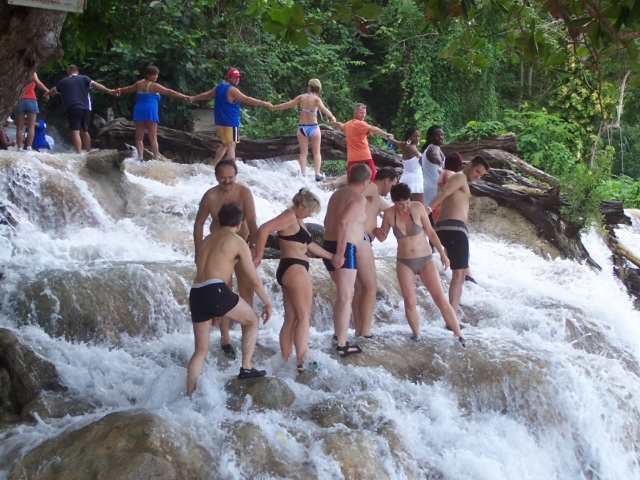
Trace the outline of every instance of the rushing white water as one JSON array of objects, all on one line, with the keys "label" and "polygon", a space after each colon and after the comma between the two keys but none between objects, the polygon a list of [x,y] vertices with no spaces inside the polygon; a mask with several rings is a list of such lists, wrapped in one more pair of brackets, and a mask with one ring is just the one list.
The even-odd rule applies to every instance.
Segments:
[{"label": "rushing white water", "polygon": [[[257,424],[274,452],[285,452],[292,465],[303,465],[309,477],[342,478],[340,464],[321,445],[326,434],[355,429],[367,431],[382,466],[381,478],[427,478],[435,472],[449,479],[639,479],[640,409],[640,318],[622,284],[614,277],[606,247],[594,232],[583,239],[592,256],[604,268],[600,273],[570,260],[544,260],[521,246],[504,243],[484,235],[471,235],[471,265],[478,285],[466,284],[462,299],[468,349],[458,347],[421,285],[422,332],[430,347],[414,346],[405,341],[409,333],[394,277],[395,240],[375,244],[380,291],[373,331],[380,340],[370,344],[370,353],[400,352],[408,363],[419,360],[434,367],[418,382],[375,365],[359,366],[341,362],[330,349],[332,292],[318,260],[312,261],[311,275],[319,286],[310,341],[310,355],[322,365],[312,382],[298,382],[293,359],[286,363],[279,358],[278,335],[283,319],[281,295],[273,277],[276,261],[264,261],[259,270],[275,306],[273,320],[261,327],[256,364],[287,383],[297,398],[287,413],[228,410],[224,383],[238,372],[239,363],[219,356],[216,333],[193,402],[184,397],[186,364],[193,350],[193,337],[186,298],[192,277],[192,227],[200,198],[215,182],[212,167],[151,162],[128,165],[127,179],[145,190],[146,206],[134,217],[114,220],[83,175],[84,156],[13,153],[0,153],[0,203],[15,221],[0,224],[0,264],[5,277],[0,284],[0,325],[14,330],[56,366],[65,386],[98,407],[94,413],[15,427],[0,431],[0,476],[7,476],[16,460],[44,441],[93,421],[112,411],[144,407],[190,433],[216,460],[215,478],[246,478],[220,425],[238,419]],[[258,163],[240,166],[238,179],[253,190],[259,224],[279,214],[303,185],[312,188],[325,207],[331,192],[319,189],[311,179],[298,178],[296,162]],[[65,312],[88,310],[81,297],[89,295],[102,337],[91,339],[65,334]],[[351,424],[324,428],[302,413],[333,399],[346,406]],[[120,336],[109,331],[110,315],[132,315],[132,327]],[[403,446],[400,452],[380,430],[391,423]],[[620,229],[630,247],[640,246],[640,236],[633,228]],[[239,346],[240,331],[234,328],[231,338]],[[325,210],[309,221],[321,222]],[[60,292],[73,293],[71,301]]]}]

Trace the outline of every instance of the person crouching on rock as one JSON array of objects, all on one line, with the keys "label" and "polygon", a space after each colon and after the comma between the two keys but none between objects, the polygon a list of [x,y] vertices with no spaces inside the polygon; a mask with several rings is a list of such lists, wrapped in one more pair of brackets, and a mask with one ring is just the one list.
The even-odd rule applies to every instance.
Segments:
[{"label": "person crouching on rock", "polygon": [[223,205],[217,215],[221,228],[204,239],[199,249],[196,259],[197,274],[189,295],[189,302],[195,337],[195,351],[189,363],[187,373],[187,396],[191,397],[208,351],[211,326],[225,316],[241,324],[242,328],[242,364],[238,378],[243,379],[265,376],[267,372],[253,368],[251,364],[258,333],[258,317],[250,305],[228,288],[236,261],[251,283],[257,295],[264,303],[261,315],[266,325],[271,316],[272,306],[252,261],[252,255],[245,241],[236,234],[242,226],[243,214],[237,203],[231,202]]},{"label": "person crouching on rock", "polygon": [[412,333],[411,340],[420,341],[419,317],[417,311],[417,300],[415,290],[415,278],[417,274],[429,292],[440,311],[446,323],[458,338],[461,344],[465,347],[465,341],[460,329],[456,315],[442,288],[437,268],[432,258],[432,250],[426,237],[430,240],[438,251],[445,270],[449,265],[449,260],[436,233],[431,226],[426,210],[421,202],[410,201],[411,191],[407,184],[399,183],[391,188],[391,196],[394,206],[385,211],[382,225],[376,232],[377,240],[384,241],[392,228],[398,244],[396,269],[398,279],[405,303],[405,313]]}]

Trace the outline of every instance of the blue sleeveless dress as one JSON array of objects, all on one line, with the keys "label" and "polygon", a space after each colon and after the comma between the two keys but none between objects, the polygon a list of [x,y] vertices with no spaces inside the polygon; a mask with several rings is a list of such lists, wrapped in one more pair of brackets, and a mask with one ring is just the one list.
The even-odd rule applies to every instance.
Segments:
[{"label": "blue sleeveless dress", "polygon": [[[159,124],[158,106],[161,96],[159,93],[142,93],[138,92],[136,98],[136,104],[133,113],[133,121],[152,121]],[[149,87],[151,83],[147,84],[147,91]]]}]

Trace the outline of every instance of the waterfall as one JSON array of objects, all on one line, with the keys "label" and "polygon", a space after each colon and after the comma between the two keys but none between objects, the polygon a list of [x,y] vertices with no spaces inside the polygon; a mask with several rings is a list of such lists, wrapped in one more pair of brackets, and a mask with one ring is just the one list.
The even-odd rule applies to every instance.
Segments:
[{"label": "waterfall", "polygon": [[[309,356],[320,363],[320,371],[305,381],[298,380],[294,358],[285,363],[279,356],[278,334],[283,320],[282,295],[275,281],[276,260],[264,260],[258,271],[274,304],[273,318],[260,329],[254,364],[286,382],[297,398],[286,412],[228,409],[224,383],[238,373],[239,361],[223,358],[218,346],[218,332],[213,330],[209,355],[192,401],[184,396],[187,363],[194,349],[188,305],[188,292],[194,277],[192,229],[200,198],[216,181],[212,167],[155,162],[125,164],[129,188],[142,196],[128,205],[129,213],[117,214],[111,186],[86,172],[84,155],[0,151],[0,326],[12,329],[57,367],[63,385],[95,407],[88,413],[0,428],[0,478],[7,478],[16,461],[45,440],[93,422],[110,412],[144,408],[190,434],[213,458],[211,478],[244,478],[258,476],[239,461],[229,433],[240,422],[253,425],[265,438],[280,467],[262,478],[343,478],[340,462],[341,435],[358,435],[356,444],[375,453],[378,478],[515,479],[640,479],[640,318],[622,284],[614,277],[608,251],[595,230],[583,237],[590,254],[603,268],[600,273],[574,261],[542,258],[528,249],[487,234],[470,234],[472,270],[478,285],[465,283],[462,299],[468,349],[458,345],[420,281],[417,288],[423,343],[412,343],[395,274],[395,239],[374,243],[379,288],[373,326],[374,340],[362,344],[365,352],[349,362],[338,359],[331,344],[331,311],[335,290],[320,260],[311,260],[314,300]],[[253,191],[259,225],[279,214],[301,187],[309,187],[321,200],[323,210],[308,222],[322,223],[331,191],[298,174],[297,162],[261,162],[239,165],[238,180]],[[638,225],[616,230],[627,246],[640,250]],[[234,345],[240,346],[240,329],[235,325],[231,332]],[[327,421],[328,411],[335,412],[337,421]],[[445,288],[452,274],[443,272]]]}]

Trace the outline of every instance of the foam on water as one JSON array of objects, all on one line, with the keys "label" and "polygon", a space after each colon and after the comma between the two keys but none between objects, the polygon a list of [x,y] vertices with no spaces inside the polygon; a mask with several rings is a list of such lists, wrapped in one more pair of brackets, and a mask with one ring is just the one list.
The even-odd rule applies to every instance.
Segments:
[{"label": "foam on water", "polygon": [[[269,292],[274,291],[274,314],[269,324],[260,327],[259,344],[275,353],[260,362],[269,373],[284,380],[296,395],[294,410],[303,411],[318,403],[336,401],[363,413],[350,419],[372,436],[387,478],[427,477],[433,467],[446,478],[480,480],[585,478],[590,467],[595,479],[640,478],[637,452],[632,445],[640,430],[640,357],[640,319],[621,283],[614,277],[606,247],[594,231],[584,237],[589,252],[604,269],[599,272],[570,260],[544,260],[523,247],[501,242],[484,235],[471,235],[471,266],[478,285],[466,283],[462,298],[469,347],[463,352],[443,329],[440,316],[422,318],[422,333],[464,366],[446,365],[446,357],[432,359],[450,369],[463,368],[464,380],[455,375],[433,382],[416,383],[396,377],[380,367],[353,366],[341,362],[331,352],[330,329],[311,328],[310,355],[322,365],[311,384],[298,383],[293,362],[280,360],[278,334],[284,318],[280,294],[266,275],[274,266],[264,261],[259,270]],[[100,407],[95,413],[20,426],[0,432],[0,476],[7,476],[14,458],[25,454],[46,439],[90,423],[110,411],[146,408],[185,430],[221,462],[213,477],[246,479],[232,451],[224,448],[227,434],[219,426],[241,420],[257,425],[273,450],[285,452],[293,464],[307,464],[319,479],[341,478],[340,465],[322,448],[326,430],[311,420],[274,411],[228,410],[224,384],[238,372],[240,362],[225,359],[217,353],[217,334],[213,332],[210,353],[192,401],[184,397],[186,365],[193,351],[193,337],[187,312],[173,312],[172,327],[152,338],[123,337],[119,346],[73,342],[51,337],[35,325],[20,328],[18,333],[57,368],[63,384]],[[84,157],[67,155],[68,168],[53,167],[38,155],[9,156],[13,168],[29,172],[30,186],[35,192],[53,172],[75,185],[88,210],[83,215],[96,221],[93,225],[70,224],[51,230],[11,196],[6,170],[0,179],[0,201],[18,221],[18,226],[0,225],[0,259],[7,278],[0,286],[0,298],[7,298],[20,279],[52,268],[74,271],[99,265],[157,263],[169,267],[192,259],[192,250],[161,242],[148,233],[154,225],[143,218],[165,219],[163,226],[181,234],[189,245],[198,204],[206,190],[216,184],[212,167],[170,164],[161,177],[158,162],[131,166],[126,178],[146,191],[147,208],[142,217],[115,221],[104,211],[82,179],[74,175]],[[240,164],[238,179],[254,191],[259,225],[280,213],[299,189],[307,186],[320,197],[324,209],[331,193],[296,175],[297,162],[256,162],[252,165]],[[390,312],[390,322],[374,326],[375,335],[403,339],[409,332],[402,310]],[[373,243],[378,262],[394,268],[396,243],[391,234],[385,244]],[[391,423],[411,456],[402,456],[378,430]],[[640,235],[632,228],[622,229],[626,245],[640,248]],[[0,325],[17,330],[17,324],[6,304],[0,316]],[[490,366],[507,371],[503,380],[491,380]],[[233,343],[239,345],[240,330],[231,331]],[[331,432],[348,431],[340,425],[329,428]],[[322,222],[325,209],[311,221]]]}]

